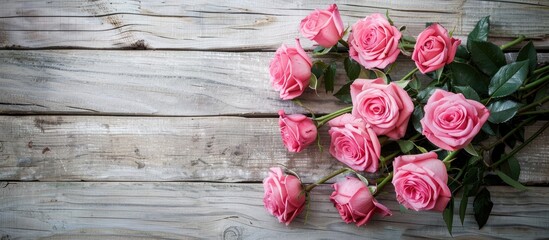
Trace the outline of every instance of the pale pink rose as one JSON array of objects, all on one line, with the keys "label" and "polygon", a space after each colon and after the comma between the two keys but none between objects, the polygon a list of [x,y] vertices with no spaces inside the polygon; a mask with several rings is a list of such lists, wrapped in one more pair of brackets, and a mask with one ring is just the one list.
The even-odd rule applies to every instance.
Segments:
[{"label": "pale pink rose", "polygon": [[451,192],[447,185],[448,177],[445,165],[442,161],[437,158],[437,154],[432,152],[416,155],[407,155],[396,157],[393,163],[394,173],[392,183],[395,188],[397,201],[406,208],[418,211],[426,210],[443,211],[451,197]]},{"label": "pale pink rose", "polygon": [[446,29],[437,23],[434,23],[428,27],[418,35],[412,56],[412,58],[420,72],[425,73],[431,72],[441,68],[445,65],[451,63],[455,56],[458,47],[461,43],[461,40],[450,37]]},{"label": "pale pink rose", "polygon": [[440,148],[451,151],[457,150],[466,147],[478,133],[488,118],[490,114],[489,110],[482,104],[473,100],[466,99],[461,93],[457,94],[443,90],[437,89],[428,100],[424,108],[425,113],[423,119],[420,120],[423,129],[422,134],[426,136],[429,141]]},{"label": "pale pink rose", "polygon": [[298,114],[286,115],[283,110],[279,110],[279,125],[282,139],[283,143],[287,149],[291,152],[299,152],[315,141],[317,137],[317,128],[313,121],[309,118],[304,115]]},{"label": "pale pink rose", "polygon": [[278,218],[279,222],[284,223],[287,225],[304,209],[305,202],[306,200],[302,185],[299,179],[292,175],[284,174],[281,168],[277,167],[271,168],[268,176],[263,180],[263,184],[265,192],[263,201],[264,205],[268,212]]},{"label": "pale pink rose", "polygon": [[374,131],[370,128],[359,118],[357,118],[350,114],[345,114],[328,122],[330,128],[329,133],[331,137],[330,153],[338,160],[357,171],[375,172],[378,168],[381,149],[379,141]]},{"label": "pale pink rose", "polygon": [[398,43],[402,35],[397,28],[391,25],[383,15],[379,14],[373,14],[357,22],[352,26],[352,30],[348,40],[349,48],[349,55],[356,61],[368,69],[377,68],[384,68],[395,61],[399,53]]},{"label": "pale pink rose", "polygon": [[351,86],[350,90],[353,106],[352,114],[363,119],[374,131],[378,135],[385,135],[395,140],[402,138],[405,135],[409,119],[414,109],[414,106],[411,98],[402,88],[393,83],[387,84],[380,78],[371,80],[367,79],[356,79]]},{"label": "pale pink rose", "polygon": [[332,185],[335,191],[331,194],[330,199],[334,204],[344,222],[349,223],[354,222],[358,227],[368,222],[375,213],[379,213],[383,216],[392,215],[391,211],[386,207],[378,202],[373,196],[364,182],[354,177],[346,177],[346,179]]},{"label": "pale pink rose", "polygon": [[341,38],[343,34],[344,30],[344,26],[339,12],[336,4],[332,4],[325,10],[319,10],[317,9],[310,14],[301,21],[300,26],[300,31],[302,35],[311,40],[316,42],[320,45],[326,48],[334,46]]},{"label": "pale pink rose", "polygon": [[296,47],[288,47],[284,44],[278,48],[273,59],[271,60],[269,68],[270,74],[270,81],[274,89],[280,92],[280,97],[284,100],[293,99],[301,95],[308,86],[311,73],[312,62],[309,56],[305,52],[301,46],[298,39],[296,39]]}]

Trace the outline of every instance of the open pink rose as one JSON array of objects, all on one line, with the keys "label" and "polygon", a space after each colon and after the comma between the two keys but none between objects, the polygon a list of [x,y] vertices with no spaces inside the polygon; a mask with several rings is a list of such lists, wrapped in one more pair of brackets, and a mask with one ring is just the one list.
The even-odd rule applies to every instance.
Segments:
[{"label": "open pink rose", "polygon": [[287,225],[303,210],[305,203],[305,195],[300,181],[296,176],[284,174],[281,168],[277,167],[271,168],[268,176],[263,181],[264,190],[265,190],[263,202],[265,207],[269,213],[277,217],[280,222]]},{"label": "open pink rose", "polygon": [[284,100],[293,99],[301,95],[308,86],[311,73],[312,62],[309,56],[305,52],[301,46],[298,39],[296,39],[296,47],[288,47],[284,44],[278,48],[273,59],[271,60],[269,68],[270,74],[270,81],[274,89],[280,92],[280,97]]},{"label": "open pink rose", "polygon": [[443,211],[451,197],[451,192],[447,185],[448,177],[445,165],[442,161],[437,158],[437,154],[432,152],[416,155],[407,155],[396,157],[393,164],[394,170],[394,174],[392,182],[395,188],[397,201],[405,207],[417,211],[428,210]]},{"label": "open pink rose", "polygon": [[482,104],[473,100],[466,99],[462,94],[457,94],[443,90],[437,89],[428,100],[424,108],[425,113],[423,119],[420,120],[423,129],[422,134],[426,136],[429,141],[435,145],[443,149],[452,151],[466,147],[478,133],[488,118],[490,114],[489,110]]},{"label": "open pink rose", "polygon": [[343,220],[347,223],[354,222],[358,227],[368,222],[375,213],[379,213],[383,216],[392,215],[391,211],[383,205],[377,202],[364,182],[354,177],[347,177],[344,181],[338,182],[332,185],[335,191],[331,194],[330,199],[334,204]]},{"label": "open pink rose", "polygon": [[310,14],[301,21],[300,26],[300,31],[302,35],[311,40],[316,42],[320,45],[326,48],[334,46],[338,41],[342,37],[344,30],[343,22],[340,15],[336,4],[332,4],[325,10],[319,10],[317,9]]},{"label": "open pink rose", "polygon": [[355,170],[360,171],[373,172],[377,171],[379,163],[379,159],[381,151],[381,147],[378,139],[374,131],[370,128],[359,118],[357,118],[350,114],[345,114],[332,120],[328,123],[330,127],[329,133],[331,137],[330,153],[338,160]]},{"label": "open pink rose", "polygon": [[379,14],[372,14],[364,19],[360,20],[353,25],[351,33],[348,40],[349,46],[349,55],[356,61],[368,69],[377,68],[384,68],[395,61],[399,53],[398,43],[402,35],[397,28],[391,25],[383,15]]},{"label": "open pink rose", "polygon": [[450,37],[446,29],[435,22],[418,35],[412,56],[412,58],[420,72],[425,73],[431,72],[441,68],[446,64],[448,64],[452,62],[455,56],[458,46],[461,44],[461,40]]},{"label": "open pink rose", "polygon": [[350,91],[353,104],[352,114],[363,119],[374,131],[378,135],[385,135],[395,140],[402,138],[405,134],[410,116],[414,109],[414,106],[411,98],[402,88],[393,83],[387,84],[380,78],[371,80],[367,79],[356,79],[351,86]]},{"label": "open pink rose", "polygon": [[299,152],[312,143],[316,140],[317,134],[317,128],[312,120],[304,115],[298,114],[286,115],[283,110],[279,110],[279,125],[282,139],[283,143],[290,152]]}]

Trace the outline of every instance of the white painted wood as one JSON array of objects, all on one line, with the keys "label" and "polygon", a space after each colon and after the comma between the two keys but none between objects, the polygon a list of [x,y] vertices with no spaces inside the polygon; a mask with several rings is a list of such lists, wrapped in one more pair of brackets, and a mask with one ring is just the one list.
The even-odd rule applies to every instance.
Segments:
[{"label": "white painted wood", "polygon": [[[306,182],[312,182],[343,166],[328,153],[329,139],[326,128],[321,129],[321,139],[325,150],[321,153],[314,145],[299,153],[289,153],[284,147],[280,138],[277,118],[208,117],[204,118],[178,117],[131,117],[99,116],[0,116],[0,180],[83,181],[217,181],[228,182],[261,181],[268,168],[279,164],[283,164],[298,172]],[[549,163],[546,158],[549,154],[549,135],[546,133],[538,138],[529,149],[524,150],[518,157],[522,170],[520,181],[532,184],[549,184]],[[527,136],[539,128],[539,124],[528,129]]]},{"label": "white painted wood", "polygon": [[[274,50],[283,42],[291,43],[298,34],[299,21],[316,8],[325,8],[334,1],[299,2],[262,0],[230,1],[196,1],[184,2],[172,0],[162,1],[104,1],[76,1],[54,0],[50,1],[3,1],[0,13],[0,48],[126,48],[149,49],[256,50]],[[491,36],[500,44],[520,34],[536,39],[537,47],[548,48],[549,44],[547,37],[548,30],[546,24],[549,20],[549,4],[545,1],[480,1],[476,0],[422,1],[388,1],[378,0],[372,1],[348,0],[337,2],[345,25],[349,26],[368,15],[374,13],[384,13],[389,10],[391,17],[397,26],[407,25],[409,34],[416,35],[425,28],[425,22],[439,22],[454,32],[455,36],[464,40],[466,35],[472,30],[476,22],[482,17],[490,15],[492,22]],[[304,41],[305,47],[310,48],[313,42]]]},{"label": "white painted wood", "polygon": [[[313,191],[309,214],[306,224],[303,213],[288,227],[280,223],[265,210],[262,203],[263,189],[261,184],[170,183],[143,183],[139,182],[125,183],[66,183],[12,182],[0,188],[0,234],[4,239],[33,238],[56,239],[181,239],[195,238],[216,239],[319,239],[355,239],[450,238],[439,212],[415,212],[401,213],[390,187],[376,199],[390,208],[394,215],[390,217],[375,216],[366,226],[358,227],[343,222],[329,199],[332,189],[326,184]],[[546,200],[549,196],[549,189],[544,187],[531,187],[529,191],[520,192],[508,187],[490,187],[493,204],[492,215],[483,229],[478,230],[472,214],[472,199],[469,205],[464,225],[460,227],[459,216],[455,215],[453,236],[458,239],[494,238],[515,239],[536,239],[549,237],[549,210]]]}]

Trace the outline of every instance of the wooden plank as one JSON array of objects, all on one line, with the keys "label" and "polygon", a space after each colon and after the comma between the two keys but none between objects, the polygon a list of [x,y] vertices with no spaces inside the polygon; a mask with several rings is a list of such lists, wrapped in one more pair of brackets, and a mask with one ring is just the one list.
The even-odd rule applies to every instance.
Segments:
[{"label": "wooden plank", "polygon": [[[270,238],[295,239],[299,238],[356,239],[370,238],[378,239],[421,238],[450,238],[440,213],[430,212],[416,212],[400,213],[392,189],[376,198],[395,214],[384,218],[376,216],[364,227],[343,223],[329,199],[331,188],[324,184],[313,191],[308,218],[306,224],[302,213],[288,228],[266,212],[262,204],[263,190],[262,184],[169,183],[60,183],[16,182],[0,188],[0,233],[4,239],[32,238],[55,239],[173,239],[203,238],[208,239],[259,239]],[[508,187],[490,187],[494,205],[491,216],[486,226],[479,231],[472,215],[472,203],[468,208],[463,227],[459,226],[457,215],[452,236],[461,239],[481,238],[528,239],[549,238],[549,206],[546,200],[549,196],[549,187],[531,187],[530,191],[520,192]]]},{"label": "wooden plank", "polygon": [[[183,116],[226,115],[272,115],[280,109],[285,109],[289,112],[308,112],[290,101],[282,101],[269,84],[268,64],[274,53],[263,52],[243,53],[215,52],[146,51],[100,51],[78,50],[48,50],[46,51],[0,51],[0,113],[9,114],[55,114],[60,113],[106,115],[160,115]],[[309,89],[298,99],[316,113],[329,113],[346,106],[337,99],[321,90],[316,93]],[[399,79],[416,66],[408,59],[401,58],[392,72],[393,79]],[[346,77],[342,66],[338,66],[336,85],[336,91],[346,82]],[[549,54],[538,54],[539,62],[549,62]],[[512,54],[508,54],[507,58],[514,58]],[[325,60],[338,59],[334,56]]]},{"label": "wooden plank", "polygon": [[[259,0],[210,2],[206,1],[192,1],[183,3],[175,0],[157,1],[83,1],[52,0],[54,1],[12,1],[4,2],[0,11],[0,48],[103,48],[164,49],[236,50],[274,50],[283,42],[292,42],[294,37],[298,36],[299,21],[315,8],[325,8],[334,1],[296,2]],[[499,44],[521,34],[536,39],[536,45],[541,48],[549,48],[548,31],[546,24],[549,20],[549,5],[546,1],[522,0],[501,1],[456,0],[444,1],[402,1],[398,2],[378,0],[371,1],[350,0],[338,3],[345,25],[350,25],[372,13],[390,11],[391,17],[397,25],[407,25],[409,34],[417,35],[425,26],[425,22],[439,22],[448,28],[454,30],[454,35],[464,40],[467,33],[472,30],[476,22],[482,17],[490,15],[492,24],[491,35]],[[305,47],[310,48],[313,42],[304,41]]]},{"label": "wooden plank", "polygon": [[[158,117],[105,117],[83,116],[0,116],[0,180],[79,181],[216,181],[228,182],[261,181],[269,167],[283,164],[297,171],[306,182],[312,182],[343,166],[328,154],[329,140],[326,128],[321,129],[321,142],[325,149],[322,153],[313,146],[300,153],[290,153],[284,148],[280,138],[277,118],[208,117],[204,118]],[[549,184],[549,162],[547,162],[549,134],[544,133],[527,150],[523,150],[518,157],[522,170],[520,181],[531,184]],[[527,137],[539,128],[540,124],[527,130]]]}]

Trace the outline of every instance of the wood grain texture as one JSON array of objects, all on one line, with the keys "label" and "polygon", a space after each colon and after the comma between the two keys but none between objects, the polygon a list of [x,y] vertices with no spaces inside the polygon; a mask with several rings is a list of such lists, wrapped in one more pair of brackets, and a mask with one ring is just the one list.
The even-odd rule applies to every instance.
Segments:
[{"label": "wood grain texture", "polygon": [[[109,51],[69,50],[25,51],[9,50],[0,52],[0,113],[9,114],[51,114],[142,115],[194,116],[215,115],[272,115],[280,109],[284,109],[288,112],[308,112],[290,101],[282,101],[269,84],[268,64],[274,53],[183,52],[179,51]],[[315,113],[329,113],[346,106],[330,94],[326,94],[322,89],[316,93],[308,88],[305,93],[298,99]],[[410,60],[402,58],[397,61],[397,66],[391,74],[394,79],[399,79],[416,66]],[[336,91],[347,81],[343,66],[338,66],[336,85]],[[549,61],[549,54],[539,54],[538,58],[541,63]],[[323,59],[329,61],[338,59],[333,56]],[[513,58],[513,54],[507,54],[508,58]]]},{"label": "wood grain texture", "polygon": [[[0,12],[0,48],[90,48],[175,49],[228,50],[274,50],[283,42],[291,43],[298,34],[299,21],[316,8],[325,8],[334,1],[298,2],[260,0],[232,1],[227,0],[214,2],[202,1],[183,2],[174,0],[158,1],[124,1],[55,0],[51,1],[11,1],[3,2]],[[425,22],[439,22],[454,32],[454,36],[465,40],[465,36],[472,30],[476,22],[482,17],[490,15],[492,24],[491,36],[499,44],[521,34],[535,39],[537,47],[544,48],[549,47],[547,23],[549,19],[549,4],[545,1],[480,1],[476,0],[422,1],[372,1],[347,0],[338,3],[344,23],[348,26],[372,13],[389,11],[396,25],[407,25],[409,34],[416,35],[425,28]],[[311,48],[312,42],[304,41],[305,48]]]},{"label": "wood grain texture", "polygon": [[[260,181],[265,177],[269,167],[283,164],[294,170],[299,172],[305,182],[312,182],[343,166],[328,153],[330,139],[325,128],[321,129],[321,142],[325,150],[321,153],[314,145],[299,153],[289,153],[281,142],[277,118],[208,117],[204,118],[160,117],[105,117],[83,116],[0,116],[0,158],[0,180],[83,181],[218,181],[227,182]],[[549,183],[549,164],[547,160],[549,135],[546,133],[538,138],[528,150],[523,150],[518,157],[522,170],[520,181],[532,184],[540,184]],[[537,130],[539,124],[526,132],[527,136]]]},{"label": "wood grain texture", "polygon": [[[304,214],[299,215],[288,228],[266,212],[262,204],[263,190],[262,184],[168,183],[57,183],[18,182],[5,184],[0,190],[0,231],[3,238],[16,239],[23,238],[64,239],[187,239],[191,238],[212,239],[294,239],[298,238],[317,239],[381,239],[450,238],[439,212],[414,212],[400,213],[391,188],[376,198],[394,212],[392,217],[375,216],[364,228],[344,223],[329,200],[331,189],[328,185],[322,185],[313,191],[308,219],[304,224]],[[531,187],[529,191],[520,192],[508,187],[490,187],[493,204],[492,215],[483,229],[479,230],[472,215],[472,204],[469,204],[464,226],[460,226],[457,213],[453,234],[456,239],[487,238],[510,239],[537,239],[549,237],[549,207],[546,200],[549,196],[549,188]]]}]

